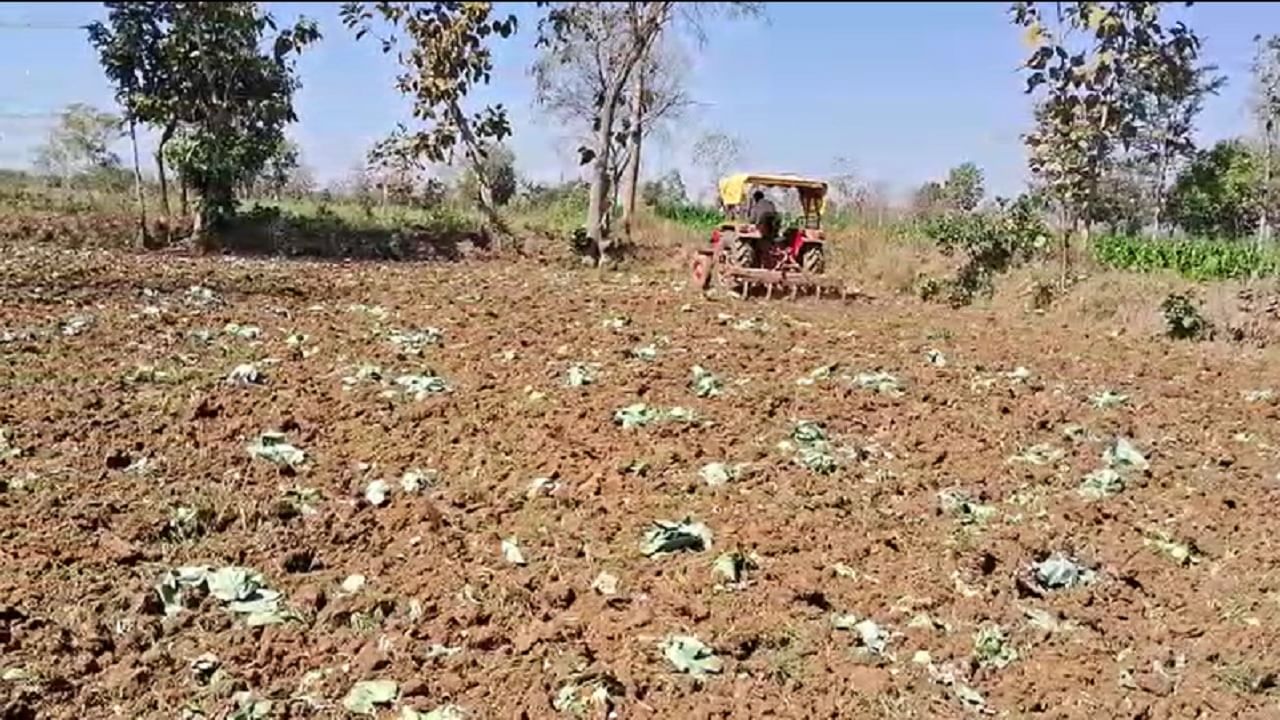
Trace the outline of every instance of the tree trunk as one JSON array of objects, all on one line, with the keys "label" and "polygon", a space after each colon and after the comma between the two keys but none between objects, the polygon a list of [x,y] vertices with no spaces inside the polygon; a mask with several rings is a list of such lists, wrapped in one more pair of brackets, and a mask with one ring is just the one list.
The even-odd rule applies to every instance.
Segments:
[{"label": "tree trunk", "polygon": [[1162,234],[1163,207],[1165,191],[1166,178],[1168,171],[1169,159],[1166,153],[1162,153],[1158,162],[1156,183],[1154,188],[1153,209],[1153,234],[1159,238]]},{"label": "tree trunk", "polygon": [[[630,4],[632,27],[631,46],[617,68],[618,76],[606,89],[600,107],[599,126],[596,137],[596,153],[590,187],[586,234],[597,253],[597,265],[604,265],[610,261],[611,240],[604,232],[604,207],[607,196],[610,166],[609,160],[614,118],[618,103],[632,73],[647,54],[649,47],[663,28],[674,4],[669,2],[647,3],[634,3]],[[642,7],[654,14],[641,16],[636,14]]]},{"label": "tree trunk", "polygon": [[604,216],[609,180],[612,128],[617,104],[626,78],[621,76],[606,92],[600,110],[600,120],[596,138],[596,152],[590,186],[587,222],[587,235],[597,254],[597,264],[602,265],[608,262],[611,248],[611,240],[604,231]]},{"label": "tree trunk", "polygon": [[168,187],[164,151],[176,128],[175,124],[171,122],[165,127],[159,140],[155,156],[161,195],[161,205],[166,219],[172,214],[168,195]]},{"label": "tree trunk", "polygon": [[632,240],[632,226],[635,212],[641,159],[641,147],[643,136],[643,105],[645,72],[636,72],[636,81],[633,86],[630,108],[632,124],[627,141],[627,162],[623,175],[624,182],[622,220],[624,235],[629,244]]},{"label": "tree trunk", "polygon": [[189,213],[188,183],[185,177],[180,172],[179,176],[180,200],[180,211],[182,216],[186,217]]},{"label": "tree trunk", "polygon": [[511,232],[494,206],[490,180],[483,164],[483,151],[459,105],[454,103],[449,106],[449,111],[457,129],[465,151],[477,180],[477,202],[492,231],[499,236],[499,248],[502,244],[502,240],[511,236]]},{"label": "tree trunk", "polygon": [[1270,242],[1271,231],[1270,224],[1270,210],[1274,194],[1272,188],[1272,176],[1273,154],[1272,139],[1273,130],[1271,122],[1267,122],[1264,129],[1263,178],[1262,198],[1257,231],[1257,245],[1260,249],[1266,247]]},{"label": "tree trunk", "polygon": [[193,235],[199,248],[206,252],[216,252],[220,246],[220,237],[227,229],[235,205],[235,192],[233,186],[219,183],[215,185],[204,187],[199,193],[196,204]]},{"label": "tree trunk", "polygon": [[144,192],[143,188],[136,134],[136,122],[131,118],[129,122],[129,129],[132,148],[134,169],[135,191],[139,212],[139,226],[138,245],[143,249],[149,248],[149,243]]}]

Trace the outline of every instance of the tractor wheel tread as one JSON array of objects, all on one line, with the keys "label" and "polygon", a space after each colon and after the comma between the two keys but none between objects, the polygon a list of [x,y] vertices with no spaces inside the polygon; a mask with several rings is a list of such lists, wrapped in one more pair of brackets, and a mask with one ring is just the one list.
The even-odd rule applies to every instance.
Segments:
[{"label": "tractor wheel tread", "polygon": [[812,245],[801,250],[800,260],[801,270],[808,274],[821,275],[825,270],[825,259],[823,249],[821,245]]}]

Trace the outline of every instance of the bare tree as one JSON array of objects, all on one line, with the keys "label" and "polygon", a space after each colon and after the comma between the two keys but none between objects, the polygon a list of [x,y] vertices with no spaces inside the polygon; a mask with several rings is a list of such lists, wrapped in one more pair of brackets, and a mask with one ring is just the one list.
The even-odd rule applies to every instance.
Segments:
[{"label": "bare tree", "polygon": [[655,47],[646,57],[632,84],[628,113],[629,130],[623,154],[626,160],[622,176],[623,197],[622,222],[625,236],[630,240],[637,199],[643,143],[660,122],[672,120],[680,115],[691,103],[684,89],[679,69],[684,63],[679,51],[670,44],[667,48]]},{"label": "bare tree", "polygon": [[588,53],[595,66],[598,84],[604,90],[599,95],[593,122],[593,142],[580,150],[583,164],[592,163],[586,232],[600,262],[608,261],[611,240],[605,236],[604,207],[608,194],[612,150],[615,143],[614,130],[618,108],[632,75],[647,55],[651,46],[671,19],[675,2],[564,3],[559,18],[562,22],[554,39],[548,40],[548,57],[535,69],[575,63],[582,53]]},{"label": "bare tree", "polygon": [[1277,139],[1280,134],[1280,34],[1264,38],[1257,35],[1254,40],[1256,48],[1252,69],[1254,77],[1254,88],[1253,109],[1261,141],[1262,183],[1262,193],[1261,212],[1258,224],[1257,241],[1260,246],[1269,243],[1271,239],[1271,211],[1276,199],[1275,183],[1273,178]]},{"label": "bare tree", "polygon": [[625,93],[637,72],[664,34],[682,28],[701,42],[705,41],[704,22],[710,14],[727,10],[729,15],[759,14],[760,3],[633,2],[561,3],[550,17],[557,30],[553,39],[542,37],[552,63],[568,61],[584,44],[591,48],[602,82],[593,129],[593,142],[580,150],[583,164],[593,163],[587,221],[587,234],[601,262],[608,262],[611,241],[604,232],[604,207],[608,194],[612,154],[616,143],[615,126]]},{"label": "bare tree", "polygon": [[707,168],[709,173],[714,196],[718,195],[718,180],[733,166],[742,161],[743,151],[743,143],[737,138],[722,131],[712,131],[704,134],[694,143],[691,154],[694,162]]},{"label": "bare tree", "polygon": [[[618,108],[615,120],[621,131],[611,135],[607,192],[616,202],[622,189],[624,228],[634,210],[633,188],[640,169],[642,143],[661,123],[675,118],[691,104],[678,69],[683,61],[682,53],[674,42],[664,42],[646,55],[633,75],[627,106]],[[543,110],[572,129],[580,144],[580,152],[589,151],[595,139],[601,110],[599,103],[608,91],[610,57],[617,51],[603,40],[595,43],[577,43],[566,47],[558,54],[546,54],[537,61],[532,69],[536,84],[536,99]],[[612,42],[628,42],[624,34],[611,35]],[[610,218],[606,215],[606,228]]]}]

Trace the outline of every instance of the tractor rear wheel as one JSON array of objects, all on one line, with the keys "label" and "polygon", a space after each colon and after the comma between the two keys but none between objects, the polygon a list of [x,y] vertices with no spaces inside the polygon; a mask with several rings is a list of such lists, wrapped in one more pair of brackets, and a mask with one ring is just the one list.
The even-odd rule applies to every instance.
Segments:
[{"label": "tractor rear wheel", "polygon": [[756,256],[755,249],[750,239],[740,238],[733,238],[728,247],[728,259],[731,264],[746,268],[751,268],[756,266]]},{"label": "tractor rear wheel", "polygon": [[802,272],[809,274],[822,274],[825,270],[825,260],[823,247],[820,245],[810,245],[802,249],[800,256],[800,263]]}]

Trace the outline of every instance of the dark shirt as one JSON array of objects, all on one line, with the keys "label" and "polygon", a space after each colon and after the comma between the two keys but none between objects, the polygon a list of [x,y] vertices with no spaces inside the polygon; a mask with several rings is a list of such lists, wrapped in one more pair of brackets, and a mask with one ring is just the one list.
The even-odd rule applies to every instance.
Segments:
[{"label": "dark shirt", "polygon": [[751,224],[762,225],[770,220],[775,220],[777,216],[777,211],[775,205],[767,198],[763,198],[753,203],[750,214]]},{"label": "dark shirt", "polygon": [[763,237],[767,240],[774,240],[779,230],[779,217],[776,207],[768,198],[764,198],[754,202],[750,212],[750,222],[759,228]]}]

